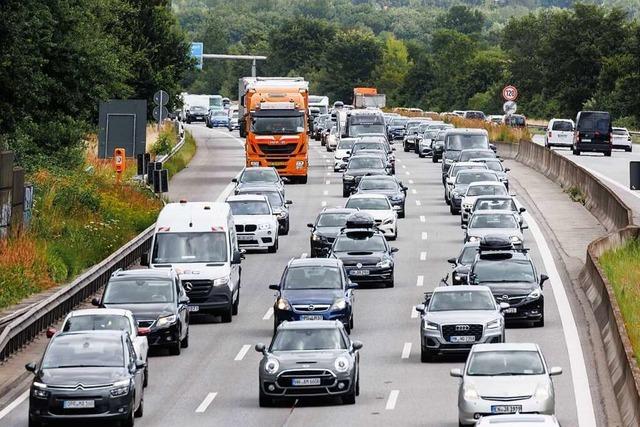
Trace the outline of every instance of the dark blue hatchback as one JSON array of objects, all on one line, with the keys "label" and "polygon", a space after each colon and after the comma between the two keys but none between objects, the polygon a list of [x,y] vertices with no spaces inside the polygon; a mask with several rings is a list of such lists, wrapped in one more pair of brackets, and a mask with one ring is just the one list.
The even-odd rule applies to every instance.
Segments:
[{"label": "dark blue hatchback", "polygon": [[278,291],[274,307],[274,331],[281,322],[285,321],[308,320],[340,320],[348,332],[353,328],[353,319],[354,289],[358,286],[349,280],[346,274],[342,263],[339,259],[317,258],[302,258],[291,260],[286,267],[279,284],[269,286],[269,288]]}]

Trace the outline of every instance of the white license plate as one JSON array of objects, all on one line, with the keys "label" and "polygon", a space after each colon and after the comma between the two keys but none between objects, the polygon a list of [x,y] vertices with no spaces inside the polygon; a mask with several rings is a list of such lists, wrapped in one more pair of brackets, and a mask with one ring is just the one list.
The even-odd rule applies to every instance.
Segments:
[{"label": "white license plate", "polygon": [[475,342],[475,336],[451,336],[450,338],[450,342],[453,343],[464,343]]},{"label": "white license plate", "polygon": [[303,320],[323,320],[323,316],[321,315],[302,315],[301,318]]},{"label": "white license plate", "polygon": [[237,235],[237,239],[240,241],[245,241],[254,240],[254,236],[250,235]]},{"label": "white license plate", "polygon": [[319,378],[296,378],[292,379],[292,385],[295,386],[317,386],[321,384],[321,379]]},{"label": "white license plate", "polygon": [[350,273],[350,275],[358,276],[362,276],[369,275],[369,270],[351,270]]},{"label": "white license plate", "polygon": [[586,142],[591,142],[591,139],[581,139],[581,142],[585,143]]},{"label": "white license plate", "polygon": [[94,408],[95,406],[95,401],[93,400],[65,400],[63,403],[63,408],[66,409],[81,409]]},{"label": "white license plate", "polygon": [[517,313],[517,308],[513,307],[512,308],[508,308],[503,311],[504,313],[508,314],[512,314]]},{"label": "white license plate", "polygon": [[522,406],[520,405],[492,405],[491,408],[491,412],[495,414],[509,414],[519,412],[523,411],[522,410]]},{"label": "white license plate", "polygon": [[198,312],[199,310],[199,306],[188,306],[188,311],[191,312]]}]

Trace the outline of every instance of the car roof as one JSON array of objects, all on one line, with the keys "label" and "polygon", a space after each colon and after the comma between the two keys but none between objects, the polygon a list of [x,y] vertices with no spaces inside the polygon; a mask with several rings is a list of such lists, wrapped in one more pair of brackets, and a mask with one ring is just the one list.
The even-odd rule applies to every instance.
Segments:
[{"label": "car roof", "polygon": [[272,170],[276,172],[277,174],[277,170],[274,168],[276,167],[262,166],[254,166],[250,167],[244,167],[241,173],[243,173],[248,170]]},{"label": "car roof", "polygon": [[210,230],[212,226],[217,226],[226,227],[228,223],[228,219],[230,215],[230,207],[227,203],[213,202],[181,202],[177,203],[169,203],[163,207],[157,218],[156,225],[156,231],[168,231],[167,228],[171,231],[184,232],[195,232],[203,229]]},{"label": "car roof", "polygon": [[89,309],[83,309],[75,310],[69,313],[68,317],[76,317],[96,315],[106,315],[121,316],[125,317],[132,316],[131,310],[112,308],[91,308]]},{"label": "car roof", "polygon": [[467,148],[469,149],[465,149],[461,150],[461,153],[470,152],[483,152],[481,151],[488,152],[494,152],[489,148]]},{"label": "car roof", "polygon": [[298,321],[285,321],[281,323],[278,329],[319,329],[338,329],[343,327],[341,322],[336,320],[300,320]]},{"label": "car roof", "polygon": [[463,161],[461,162],[457,162],[452,165],[452,166],[457,167],[465,167],[469,166],[480,169],[483,169],[477,165],[482,164],[482,162],[472,161]]},{"label": "car roof", "polygon": [[612,127],[612,130],[621,130],[628,131],[627,128],[623,127]]},{"label": "car roof", "polygon": [[502,414],[500,415],[486,416],[481,418],[478,422],[478,426],[485,425],[503,425],[507,427],[520,426],[526,427],[527,426],[531,427],[536,426],[557,426],[559,425],[555,416],[538,414]]},{"label": "car roof", "polygon": [[472,186],[503,186],[504,184],[500,181],[476,181],[469,184],[470,188]]},{"label": "car roof", "polygon": [[236,189],[239,193],[250,194],[255,191],[266,192],[280,192],[279,188],[274,183],[270,185],[263,183],[258,184],[260,185],[243,184],[239,185]]},{"label": "car roof", "polygon": [[361,178],[360,183],[364,180],[378,180],[382,179],[383,180],[387,180],[396,182],[398,181],[396,176],[392,175],[366,175]]},{"label": "car roof", "polygon": [[295,258],[289,261],[288,266],[290,267],[313,266],[336,267],[341,267],[341,261],[335,258],[310,258],[306,257],[304,258]]},{"label": "car roof", "polygon": [[268,201],[267,196],[263,195],[251,194],[238,194],[240,195],[235,195],[229,196],[226,200],[227,202],[236,201]]},{"label": "car roof", "polygon": [[477,199],[475,200],[479,201],[487,199],[509,199],[513,200],[513,196],[509,195],[480,195],[482,196],[477,196]]},{"label": "car roof", "polygon": [[60,332],[54,336],[57,338],[59,337],[70,336],[83,336],[85,335],[91,337],[98,337],[102,335],[105,336],[118,336],[123,337],[129,333],[122,330],[108,330],[84,330],[74,331]]},{"label": "car roof", "polygon": [[474,212],[474,216],[479,215],[488,215],[503,214],[514,215],[514,212],[510,210],[479,210],[481,211]]},{"label": "car roof", "polygon": [[325,207],[318,215],[326,213],[353,213],[358,211],[357,209],[347,208],[338,207],[334,208]]},{"label": "car roof", "polygon": [[470,351],[475,352],[480,352],[503,351],[539,351],[538,345],[534,343],[493,343],[489,344],[475,344]]},{"label": "car roof", "polygon": [[136,278],[163,279],[172,279],[175,274],[174,270],[170,269],[150,269],[142,269],[120,270],[116,271],[111,275],[111,279],[117,280],[121,279]]},{"label": "car roof", "polygon": [[349,199],[360,199],[365,198],[370,199],[374,198],[375,199],[384,199],[388,200],[388,198],[386,195],[376,194],[374,193],[358,194],[357,193],[350,196]]},{"label": "car roof", "polygon": [[451,128],[446,130],[448,136],[449,135],[459,134],[480,135],[488,135],[488,134],[487,130],[483,129],[467,128]]},{"label": "car roof", "polygon": [[474,292],[481,291],[486,291],[491,292],[491,288],[481,285],[458,285],[456,286],[442,286],[436,287],[433,291],[434,294],[437,293],[454,292],[459,291],[470,291]]}]

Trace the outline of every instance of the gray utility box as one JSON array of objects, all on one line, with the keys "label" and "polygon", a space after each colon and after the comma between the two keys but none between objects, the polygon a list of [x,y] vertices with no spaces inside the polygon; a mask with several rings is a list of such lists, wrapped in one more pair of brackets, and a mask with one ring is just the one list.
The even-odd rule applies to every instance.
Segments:
[{"label": "gray utility box", "polygon": [[146,145],[147,104],[147,100],[110,100],[105,102],[101,102],[99,108],[99,141],[98,158],[112,158],[115,148],[124,148],[126,152],[126,157],[134,157],[138,154],[146,153]]}]

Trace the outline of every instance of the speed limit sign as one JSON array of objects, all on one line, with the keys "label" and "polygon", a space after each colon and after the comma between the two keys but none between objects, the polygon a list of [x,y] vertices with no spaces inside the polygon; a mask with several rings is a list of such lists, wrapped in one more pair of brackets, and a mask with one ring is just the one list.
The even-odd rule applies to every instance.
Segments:
[{"label": "speed limit sign", "polygon": [[509,85],[503,88],[502,95],[505,101],[514,101],[517,99],[518,95],[518,91],[515,86]]}]

